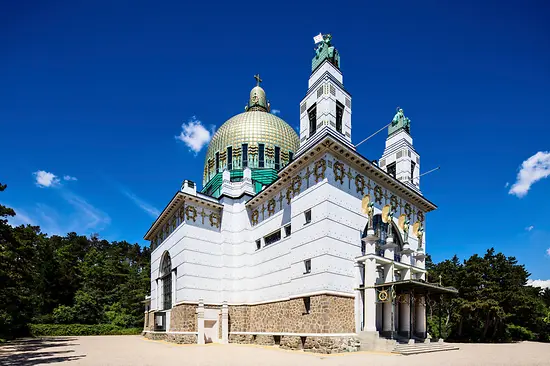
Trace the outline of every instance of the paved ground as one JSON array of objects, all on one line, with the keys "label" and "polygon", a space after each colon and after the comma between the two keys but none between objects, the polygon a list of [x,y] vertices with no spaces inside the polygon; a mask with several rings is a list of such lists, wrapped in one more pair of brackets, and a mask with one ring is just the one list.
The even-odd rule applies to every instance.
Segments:
[{"label": "paved ground", "polygon": [[420,355],[406,356],[362,352],[338,355],[321,355],[303,352],[281,350],[277,348],[242,345],[178,345],[160,341],[151,341],[138,336],[98,336],[96,337],[65,337],[22,340],[12,344],[0,346],[0,365],[18,365],[22,366],[55,364],[78,365],[197,365],[236,365],[240,366],[255,365],[289,366],[293,365],[308,366],[322,365],[326,366],[371,364],[380,362],[383,366],[402,365],[412,366],[419,365],[546,365],[550,365],[550,344],[527,342],[516,344],[460,344],[461,350]]}]

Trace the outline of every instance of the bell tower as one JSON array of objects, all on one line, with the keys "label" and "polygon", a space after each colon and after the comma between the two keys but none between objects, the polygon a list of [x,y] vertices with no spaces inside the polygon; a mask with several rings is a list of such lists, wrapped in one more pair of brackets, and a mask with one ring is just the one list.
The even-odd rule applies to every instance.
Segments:
[{"label": "bell tower", "polygon": [[351,96],[345,89],[343,83],[343,76],[340,70],[341,63],[339,51],[331,44],[332,36],[328,34],[324,35],[320,34],[313,38],[317,46],[315,49],[316,53],[312,61],[312,71],[309,79],[307,92],[300,104],[300,147],[297,154],[299,154],[318,141],[328,132],[334,137],[345,143],[352,148],[355,148],[351,143]]},{"label": "bell tower", "polygon": [[391,123],[388,128],[388,136],[386,140],[385,149],[383,154],[379,162],[379,166],[386,172],[418,192],[420,192],[419,172],[420,158],[413,146],[413,140],[410,134],[410,119],[405,116],[403,110],[398,107],[395,115]]}]

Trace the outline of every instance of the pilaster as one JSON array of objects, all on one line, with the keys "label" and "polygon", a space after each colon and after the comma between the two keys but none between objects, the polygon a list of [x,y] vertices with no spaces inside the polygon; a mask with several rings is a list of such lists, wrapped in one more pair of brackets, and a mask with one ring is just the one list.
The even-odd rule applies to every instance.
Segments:
[{"label": "pilaster", "polygon": [[222,305],[222,341],[223,345],[228,343],[229,327],[228,320],[229,322],[228,311],[228,306],[227,301],[224,301]]},{"label": "pilaster", "polygon": [[204,317],[204,303],[203,299],[200,299],[199,302],[197,310],[197,319],[198,323],[197,327],[198,333],[197,343],[200,344],[205,344],[205,337],[204,324],[205,326]]}]

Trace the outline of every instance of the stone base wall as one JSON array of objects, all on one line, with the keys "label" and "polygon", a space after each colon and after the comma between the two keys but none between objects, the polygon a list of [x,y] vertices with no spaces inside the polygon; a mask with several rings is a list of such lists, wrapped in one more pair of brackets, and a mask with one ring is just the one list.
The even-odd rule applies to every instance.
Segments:
[{"label": "stone base wall", "polygon": [[153,340],[162,340],[175,343],[182,344],[197,344],[197,335],[191,334],[181,334],[161,333],[157,333],[145,332],[144,337]]},{"label": "stone base wall", "polygon": [[151,312],[144,313],[144,331],[150,331],[154,330],[154,312],[151,311]]},{"label": "stone base wall", "polygon": [[303,297],[284,301],[255,305],[229,306],[229,332],[263,332],[286,333],[355,333],[354,308],[354,298],[329,295],[310,296],[310,309],[307,313]]},{"label": "stone base wall", "polygon": [[172,308],[170,316],[170,331],[191,332],[197,332],[197,316],[196,311],[198,306],[194,304],[179,304]]},{"label": "stone base wall", "polygon": [[275,345],[279,344],[280,348],[291,350],[303,350],[309,352],[328,354],[359,351],[360,343],[359,337],[351,336],[344,337],[316,336],[294,336],[284,335],[280,336],[274,335],[258,335],[248,334],[244,335],[236,334],[229,334],[229,343],[268,345]]}]

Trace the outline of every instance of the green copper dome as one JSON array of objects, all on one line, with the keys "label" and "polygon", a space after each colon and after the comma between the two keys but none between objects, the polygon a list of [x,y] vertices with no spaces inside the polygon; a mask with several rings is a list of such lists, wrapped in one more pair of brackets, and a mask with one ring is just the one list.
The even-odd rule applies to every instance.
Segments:
[{"label": "green copper dome", "polygon": [[[209,145],[205,160],[203,180],[204,191],[216,195],[210,187],[216,178],[221,181],[221,173],[226,169],[230,171],[232,176],[239,176],[239,172],[246,167],[252,168],[254,181],[254,171],[262,170],[265,178],[267,173],[271,178],[262,180],[262,184],[268,184],[270,179],[276,179],[276,171],[287,165],[299,146],[299,137],[292,127],[280,118],[269,112],[270,107],[263,89],[258,85],[252,89],[246,111],[227,120],[215,133]],[[261,79],[257,75],[258,83]]]}]

